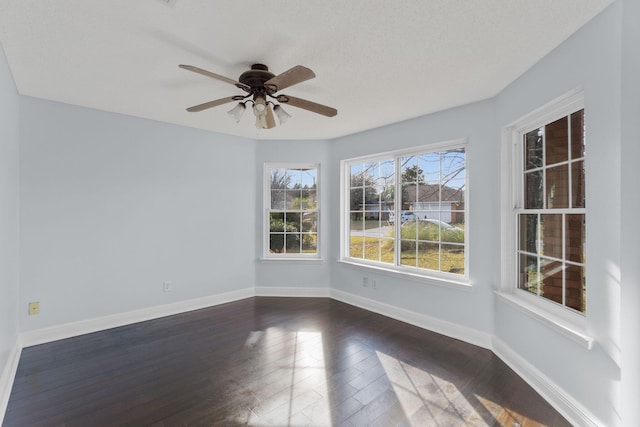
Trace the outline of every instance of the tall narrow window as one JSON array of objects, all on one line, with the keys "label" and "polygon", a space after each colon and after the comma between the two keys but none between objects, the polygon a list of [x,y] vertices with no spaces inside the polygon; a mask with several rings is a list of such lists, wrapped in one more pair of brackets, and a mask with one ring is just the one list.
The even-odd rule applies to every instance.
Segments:
[{"label": "tall narrow window", "polygon": [[350,236],[349,257],[385,263],[394,263],[394,248],[393,223],[395,216],[395,164],[393,158],[388,158],[366,162],[349,164],[349,230]]},{"label": "tall narrow window", "polygon": [[403,272],[428,276],[449,275],[466,276],[466,159],[465,144],[458,141],[432,147],[388,153],[380,156],[344,161],[343,171],[345,175],[344,206],[348,207],[343,228],[343,260],[394,269]]},{"label": "tall narrow window", "polygon": [[266,257],[277,258],[299,258],[318,257],[319,191],[318,193],[319,169],[318,165],[265,165],[265,235],[264,252]]},{"label": "tall narrow window", "polygon": [[519,141],[521,160],[519,200],[515,212],[518,230],[516,248],[518,268],[518,288],[547,299],[582,313],[586,312],[585,206],[585,149],[584,110],[580,109],[556,120],[522,133]]},{"label": "tall narrow window", "polygon": [[400,157],[401,183],[401,207],[407,221],[401,226],[400,261],[402,265],[458,274],[464,274],[465,246],[464,232],[465,216],[465,208],[464,197],[466,184],[465,175],[465,163],[466,159],[464,147],[447,150]]}]

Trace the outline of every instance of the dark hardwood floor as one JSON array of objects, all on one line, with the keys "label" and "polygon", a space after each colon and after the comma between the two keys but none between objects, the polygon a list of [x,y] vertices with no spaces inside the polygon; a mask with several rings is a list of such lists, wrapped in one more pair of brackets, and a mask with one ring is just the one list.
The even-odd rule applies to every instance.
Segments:
[{"label": "dark hardwood floor", "polygon": [[490,351],[326,298],[275,298],[259,297],[23,349],[3,426],[101,426],[118,425],[141,426],[225,426],[248,425],[290,426],[323,425],[366,426],[498,426],[565,426],[570,424]]}]

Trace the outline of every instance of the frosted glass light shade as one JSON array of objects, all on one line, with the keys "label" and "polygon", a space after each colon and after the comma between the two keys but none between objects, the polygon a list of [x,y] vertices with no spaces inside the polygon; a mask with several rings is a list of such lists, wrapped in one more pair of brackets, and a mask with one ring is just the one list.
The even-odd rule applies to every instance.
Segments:
[{"label": "frosted glass light shade", "polygon": [[239,122],[246,109],[246,107],[244,103],[240,102],[234,108],[229,111],[228,110],[228,114],[232,116],[236,122]]},{"label": "frosted glass light shade", "polygon": [[275,105],[273,109],[279,120],[280,124],[284,124],[288,121],[287,120],[292,116],[286,112],[280,105]]}]

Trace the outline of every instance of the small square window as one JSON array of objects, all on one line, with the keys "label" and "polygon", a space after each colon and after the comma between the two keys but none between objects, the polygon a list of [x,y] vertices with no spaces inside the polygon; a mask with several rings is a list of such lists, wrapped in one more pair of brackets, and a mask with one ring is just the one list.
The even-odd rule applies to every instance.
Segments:
[{"label": "small square window", "polygon": [[319,165],[265,165],[265,220],[264,257],[277,259],[290,258],[294,259],[319,257],[318,247],[319,225],[319,191],[318,187],[319,175]]}]

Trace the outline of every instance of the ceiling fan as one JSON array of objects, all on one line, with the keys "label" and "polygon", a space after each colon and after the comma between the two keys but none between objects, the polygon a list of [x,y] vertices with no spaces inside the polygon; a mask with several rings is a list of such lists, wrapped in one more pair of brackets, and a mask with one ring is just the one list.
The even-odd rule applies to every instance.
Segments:
[{"label": "ceiling fan", "polygon": [[[187,108],[188,112],[196,112],[235,101],[240,101],[233,109],[228,112],[238,123],[246,108],[246,104],[251,102],[256,121],[256,127],[267,129],[275,127],[274,111],[282,124],[291,116],[283,110],[281,104],[286,104],[329,117],[337,115],[337,109],[303,99],[283,94],[276,94],[281,90],[315,77],[314,72],[308,68],[298,65],[276,76],[268,70],[268,66],[261,64],[253,64],[250,70],[244,72],[239,76],[238,81],[191,65],[180,64],[178,67],[232,84],[245,91],[247,95],[234,95]],[[276,104],[268,98],[275,100],[280,104]]]}]

